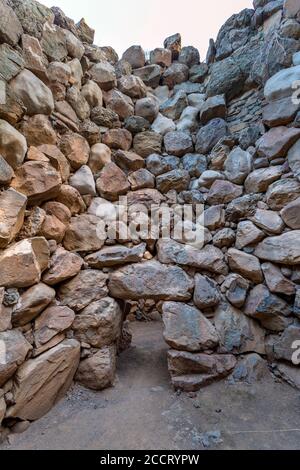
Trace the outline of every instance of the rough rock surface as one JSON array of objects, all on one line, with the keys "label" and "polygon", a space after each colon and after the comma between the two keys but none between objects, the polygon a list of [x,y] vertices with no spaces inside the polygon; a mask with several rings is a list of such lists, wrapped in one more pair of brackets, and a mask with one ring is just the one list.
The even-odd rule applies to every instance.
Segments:
[{"label": "rough rock surface", "polygon": [[[206,61],[201,63],[199,53],[193,46],[182,47],[180,33],[170,36],[148,56],[140,45],[131,46],[120,59],[112,48],[93,45],[95,32],[82,19],[77,25],[58,8],[50,9],[33,0],[0,0],[0,347],[4,341],[9,353],[0,368],[0,420],[8,423],[38,419],[64,394],[73,379],[97,391],[114,384],[117,353],[130,336],[121,333],[127,312],[131,320],[163,311],[167,341],[171,346],[169,367],[174,388],[192,391],[229,375],[238,363],[231,380],[254,381],[268,360],[284,379],[295,385],[298,369],[291,361],[291,343],[299,339],[300,229],[300,128],[299,82],[300,20],[298,0],[254,0],[253,7],[231,17],[222,27],[215,42],[211,40]],[[183,205],[190,218],[181,222]],[[195,230],[202,236],[195,243]]]}]

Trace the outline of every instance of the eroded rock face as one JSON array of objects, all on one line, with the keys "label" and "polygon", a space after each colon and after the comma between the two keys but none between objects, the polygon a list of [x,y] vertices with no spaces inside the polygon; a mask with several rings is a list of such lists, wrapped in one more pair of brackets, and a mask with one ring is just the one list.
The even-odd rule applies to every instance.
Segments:
[{"label": "eroded rock face", "polygon": [[13,375],[19,366],[24,362],[28,352],[32,349],[31,346],[20,332],[16,330],[9,331],[0,333],[1,346],[5,348],[5,354],[2,353],[1,357],[0,372],[0,385],[3,386]]},{"label": "eroded rock face", "polygon": [[[13,394],[15,403],[8,411],[7,416],[14,417],[24,420],[35,420],[40,418],[48,412],[52,407],[56,403],[62,398],[70,386],[79,363],[80,353],[80,344],[74,340],[66,340],[57,346],[38,357],[34,359],[31,359],[18,369],[13,387]],[[41,401],[39,393],[45,398]]]},{"label": "eroded rock face", "polygon": [[116,369],[116,346],[109,346],[101,349],[95,354],[80,362],[80,364],[76,374],[76,381],[87,388],[94,390],[102,390],[113,385]]}]

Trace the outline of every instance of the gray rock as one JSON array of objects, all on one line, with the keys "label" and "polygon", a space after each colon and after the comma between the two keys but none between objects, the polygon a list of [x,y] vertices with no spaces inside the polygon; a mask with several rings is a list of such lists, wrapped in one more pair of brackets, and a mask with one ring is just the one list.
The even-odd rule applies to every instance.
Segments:
[{"label": "gray rock", "polygon": [[167,173],[157,176],[156,181],[156,187],[163,195],[171,190],[175,190],[178,192],[188,189],[190,182],[190,177],[188,172],[184,170],[173,170]]},{"label": "gray rock", "polygon": [[121,265],[129,263],[136,263],[142,260],[146,248],[146,244],[141,244],[132,248],[128,248],[125,246],[120,245],[109,247],[105,247],[99,251],[87,256],[85,260],[91,268],[100,269],[104,267],[108,267]]},{"label": "gray rock", "polygon": [[224,119],[226,116],[227,109],[226,107],[226,103],[224,95],[220,95],[218,96],[214,96],[207,99],[201,109],[200,114],[200,119],[202,123],[202,124],[206,124],[211,120],[215,118],[220,118]]},{"label": "gray rock", "polygon": [[282,70],[270,78],[265,85],[264,92],[265,97],[268,101],[272,101],[280,99],[291,96],[294,92],[293,85],[295,82],[300,80],[300,66],[295,66],[287,69]]},{"label": "gray rock", "polygon": [[150,172],[156,176],[175,170],[179,167],[179,162],[180,162],[179,158],[178,158],[174,156],[162,156],[158,154],[151,154],[146,160],[146,164],[147,168]]},{"label": "gray rock", "polygon": [[212,120],[206,125],[200,129],[197,135],[196,140],[196,145],[195,147],[197,152],[201,154],[205,154],[209,153],[218,142],[224,137],[228,134],[228,127],[226,123],[223,119],[217,118]]},{"label": "gray rock", "polygon": [[219,304],[220,300],[220,294],[214,281],[203,275],[197,274],[195,278],[195,287],[194,296],[193,300],[195,305],[200,309],[212,308]]},{"label": "gray rock", "polygon": [[199,50],[192,46],[186,46],[188,47],[183,47],[180,52],[178,59],[179,63],[186,64],[189,68],[200,63],[200,55]]},{"label": "gray rock", "polygon": [[242,184],[250,173],[252,169],[252,157],[250,153],[242,150],[242,149],[238,147],[231,151],[231,152],[227,158],[225,164],[225,174],[228,180],[234,183],[238,184]]},{"label": "gray rock", "polygon": [[151,261],[133,265],[114,271],[110,276],[109,281],[109,290],[112,296],[116,298],[135,300],[141,299],[166,300],[183,301],[191,299],[191,292],[194,286],[193,280],[180,268],[176,266],[165,266],[157,261]]},{"label": "gray rock", "polygon": [[146,66],[141,68],[135,69],[133,73],[141,79],[142,79],[145,84],[145,85],[150,87],[155,88],[159,86],[160,80],[162,74],[162,70],[160,66],[158,65],[148,65]]},{"label": "gray rock", "polygon": [[179,119],[181,115],[184,110],[188,105],[187,96],[185,92],[181,91],[179,91],[172,97],[163,103],[160,107],[160,112],[166,117],[174,121]]},{"label": "gray rock", "polygon": [[172,58],[173,60],[177,60],[180,52],[181,50],[181,35],[178,33],[175,34],[169,37],[164,40],[164,48],[171,50],[172,54]]},{"label": "gray rock", "polygon": [[141,46],[137,45],[134,45],[127,49],[123,54],[122,59],[127,61],[128,62],[129,62],[133,69],[138,69],[142,67],[144,67],[146,61],[145,58],[145,54]]},{"label": "gray rock", "polygon": [[170,132],[166,134],[164,138],[164,142],[165,148],[167,153],[174,155],[178,157],[181,157],[188,153],[193,151],[193,143],[192,139],[190,135],[186,133],[176,131],[178,132]]},{"label": "gray rock", "polygon": [[208,73],[208,66],[207,64],[203,62],[203,63],[197,65],[193,65],[190,69],[189,80],[194,83],[203,83]]},{"label": "gray rock", "polygon": [[207,161],[205,156],[203,155],[197,154],[187,153],[182,159],[183,168],[187,171],[188,171],[191,177],[195,177],[196,178],[200,177],[203,172],[207,170]]},{"label": "gray rock", "polygon": [[199,310],[194,307],[189,306],[182,303],[174,302],[165,302],[162,307],[164,327],[164,338],[168,345],[177,350],[182,351],[186,351],[195,353],[205,351],[209,349],[215,349],[219,342],[217,334],[213,325]]},{"label": "gray rock", "polygon": [[88,195],[95,196],[96,194],[95,182],[92,171],[91,170],[89,166],[85,165],[84,165],[69,179],[69,184],[78,190],[80,194],[84,195]]}]

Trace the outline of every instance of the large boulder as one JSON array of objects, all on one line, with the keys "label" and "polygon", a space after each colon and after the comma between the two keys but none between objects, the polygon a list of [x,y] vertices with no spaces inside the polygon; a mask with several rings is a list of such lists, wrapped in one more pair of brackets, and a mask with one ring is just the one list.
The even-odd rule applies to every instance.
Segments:
[{"label": "large boulder", "polygon": [[164,327],[164,338],[168,345],[177,350],[193,352],[200,352],[216,348],[218,344],[219,339],[215,329],[210,321],[196,308],[177,302],[165,302],[162,306]]},{"label": "large boulder", "polygon": [[48,21],[52,23],[54,19],[54,15],[52,11],[47,7],[43,5],[35,0],[10,0],[10,4],[22,25],[24,32],[39,39],[41,39],[44,24]]},{"label": "large boulder", "polygon": [[90,74],[93,81],[97,83],[102,90],[107,91],[113,88],[116,84],[116,76],[114,68],[109,62],[101,62],[94,65],[90,70]]},{"label": "large boulder", "polygon": [[43,237],[37,237],[39,238],[26,239],[12,245],[0,254],[0,287],[17,287],[22,288],[32,286],[40,281],[42,273],[48,266],[50,256],[48,243]]},{"label": "large boulder", "polygon": [[58,173],[50,163],[39,161],[28,161],[15,171],[15,177],[12,182],[12,187],[17,191],[27,196],[29,205],[38,205],[43,202],[56,197],[58,194],[62,182],[60,174]]},{"label": "large boulder", "polygon": [[36,358],[29,360],[18,369],[15,378],[12,391],[14,398],[14,405],[8,409],[7,416],[13,418],[18,418],[22,420],[37,420],[47,413],[66,393],[70,386],[79,363],[80,355],[80,345],[76,340],[70,339],[63,342]]},{"label": "large boulder", "polygon": [[283,234],[279,236],[267,238],[260,243],[255,250],[255,254],[258,258],[280,264],[291,265],[291,266],[300,264],[300,230],[295,230]]},{"label": "large boulder", "polygon": [[37,114],[43,114],[47,115],[51,114],[54,109],[54,102],[51,90],[35,75],[30,71],[25,69],[16,77],[10,82],[10,86],[14,93],[17,99],[21,100],[26,108],[26,113],[30,116]]},{"label": "large boulder", "polygon": [[157,261],[150,261],[141,264],[131,265],[117,270],[110,274],[109,281],[109,291],[113,297],[123,299],[137,300],[141,299],[166,300],[174,300],[182,301],[191,299],[191,291],[194,285],[193,280],[180,268],[176,266],[165,266]]},{"label": "large boulder", "polygon": [[212,119],[209,123],[202,127],[199,131],[196,138],[196,143],[195,147],[197,152],[201,154],[205,154],[209,153],[218,142],[220,140],[228,134],[228,127],[225,121],[220,118],[215,118],[217,119]]}]

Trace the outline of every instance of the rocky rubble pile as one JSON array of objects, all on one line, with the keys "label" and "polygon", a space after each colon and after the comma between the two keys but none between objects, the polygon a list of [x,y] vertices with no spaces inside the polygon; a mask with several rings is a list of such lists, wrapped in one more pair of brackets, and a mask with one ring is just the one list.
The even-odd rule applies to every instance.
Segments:
[{"label": "rocky rubble pile", "polygon": [[[98,391],[114,383],[117,354],[130,338],[124,322],[127,311],[157,310],[162,314],[165,327],[164,337],[170,348],[167,360],[174,387],[190,391],[227,376],[249,380],[267,370],[266,364],[292,385],[300,387],[300,370],[292,360],[294,343],[300,340],[300,105],[294,85],[300,78],[300,0],[254,0],[254,7],[231,17],[223,26],[216,41],[211,41],[205,63],[194,47],[182,47],[179,33],[166,39],[163,47],[152,50],[148,61],[141,46],[131,46],[120,59],[112,48],[93,45],[94,32],[82,19],[77,25],[58,8],[49,9],[33,0],[0,0],[0,272],[0,425],[11,427],[40,418],[63,396],[73,380]],[[204,204],[204,212],[194,224],[205,224],[204,246],[200,248],[179,240],[153,237],[142,230],[123,234],[129,222],[140,228],[142,216],[133,209],[127,222],[114,220],[124,209],[118,198],[126,196],[129,207],[165,204],[175,215],[178,206]],[[150,215],[142,214],[147,226]]]}]

